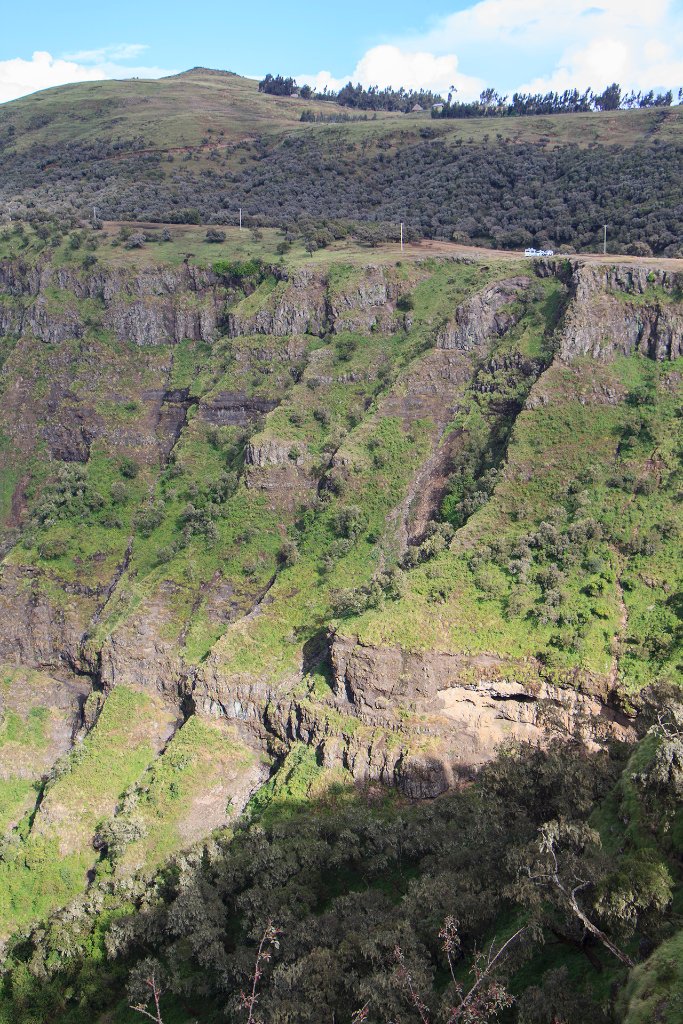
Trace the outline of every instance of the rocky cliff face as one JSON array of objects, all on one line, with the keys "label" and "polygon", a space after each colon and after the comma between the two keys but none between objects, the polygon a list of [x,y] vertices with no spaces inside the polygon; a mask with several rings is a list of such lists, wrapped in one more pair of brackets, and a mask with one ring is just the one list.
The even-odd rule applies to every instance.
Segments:
[{"label": "rocky cliff face", "polygon": [[280,280],[277,287],[266,298],[262,307],[252,313],[230,312],[227,316],[227,333],[233,337],[254,334],[284,337],[289,335],[312,334],[319,335],[325,332],[326,320],[326,275],[308,270],[300,270]]},{"label": "rocky cliff face", "polygon": [[[387,348],[412,324],[395,310],[408,285],[387,268],[372,266],[337,278],[322,270],[277,271],[260,292],[240,297],[215,274],[189,266],[139,271],[83,270],[0,262],[0,334],[21,336],[15,353],[24,360],[6,390],[7,432],[25,462],[43,445],[51,462],[90,463],[93,447],[106,440],[109,458],[132,455],[149,476],[148,495],[154,494],[154,475],[173,463],[177,442],[193,431],[187,463],[164,479],[164,496],[172,495],[212,437],[242,437],[239,458],[215,447],[209,489],[226,469],[239,476],[249,497],[280,517],[273,528],[284,545],[303,509],[323,513],[330,496],[344,494],[363,460],[362,439],[383,423],[399,424],[401,437],[422,431],[423,456],[385,519],[392,543],[378,549],[377,565],[423,539],[463,450],[463,430],[452,426],[478,368],[500,376],[520,367],[502,358],[486,362],[492,346],[516,327],[523,315],[532,279],[525,275],[493,281],[423,328],[434,347],[418,352],[377,397],[364,386],[389,360],[352,368],[333,354],[335,338],[348,332],[381,338]],[[152,583],[138,591],[132,532],[101,576],[67,583],[49,568],[4,562],[0,587],[0,657],[6,662],[64,673],[89,671],[105,693],[121,683],[157,691],[174,707],[232,721],[253,744],[278,756],[296,739],[315,745],[324,764],[344,764],[357,779],[376,778],[398,784],[410,796],[433,796],[489,759],[498,745],[512,738],[541,743],[552,730],[601,743],[605,736],[628,738],[633,728],[603,677],[586,673],[557,683],[536,660],[405,652],[398,646],[370,646],[338,633],[321,642],[313,659],[303,643],[299,663],[278,676],[226,668],[210,642],[201,658],[188,655],[187,644],[203,631],[214,640],[232,626],[250,645],[249,629],[271,607],[271,585],[285,564],[280,554],[259,576],[261,552],[230,573],[219,565],[196,585],[197,563],[211,547],[211,529],[179,507],[174,515],[188,519],[184,536],[170,552],[158,545],[144,566]],[[663,271],[576,265],[571,276],[569,305],[558,335],[558,359],[566,363],[587,356],[602,361],[636,352],[661,362],[681,355],[683,326],[678,279]],[[94,326],[144,353],[144,372],[132,357],[95,397],[69,383]],[[191,384],[172,385],[172,358],[153,349],[187,340],[213,344],[222,333],[239,344],[217,360],[205,392],[198,398]],[[325,425],[339,405],[338,425],[328,427],[317,449],[268,430],[268,419],[294,385],[328,397],[303,410],[290,402],[289,424],[308,418]],[[329,656],[332,691],[320,700],[293,695],[314,661]],[[33,337],[50,346],[47,385],[37,397],[31,389]],[[229,549],[233,563],[262,522],[249,504]],[[195,527],[205,539],[179,575],[167,578],[163,566],[190,542]],[[25,484],[15,485],[14,530],[25,521]],[[596,381],[607,405],[621,402],[624,392]],[[553,400],[539,383],[526,408]],[[360,395],[346,407],[338,396],[345,387]],[[344,437],[365,417],[357,440],[344,444]],[[542,361],[528,360],[531,376],[542,373]],[[545,264],[541,274],[566,273],[559,265]],[[90,566],[104,562],[104,553],[95,550]],[[318,642],[330,616],[316,624]],[[286,643],[298,644],[298,622]],[[318,585],[312,568],[304,588]]]},{"label": "rocky cliff face", "polygon": [[[172,344],[186,338],[211,342],[216,335],[219,318],[225,306],[227,291],[215,274],[186,264],[176,268],[162,267],[136,271],[110,269],[78,271],[44,262],[30,267],[15,261],[0,261],[0,293],[18,301],[0,302],[0,333],[19,336],[30,335],[52,344],[83,336],[87,328],[96,325],[113,333],[118,340],[142,346]],[[89,305],[84,309],[83,300],[89,300]]]},{"label": "rocky cliff face", "polygon": [[394,317],[397,301],[400,297],[402,289],[401,282],[391,277],[384,268],[377,266],[364,267],[362,274],[354,276],[348,281],[330,291],[328,296],[327,311],[328,319],[333,332],[351,331],[363,333],[376,330],[389,333],[399,327]]},{"label": "rocky cliff face", "polygon": [[518,322],[522,313],[521,307],[514,305],[531,283],[529,277],[516,277],[495,284],[479,293],[457,308],[454,316],[437,335],[437,347],[441,349],[454,349],[466,351],[480,346],[493,337],[500,337]]},{"label": "rocky cliff face", "polygon": [[656,360],[676,359],[683,353],[683,316],[680,305],[681,285],[680,276],[664,270],[651,270],[646,267],[587,265],[576,266],[572,281],[573,298],[560,344],[560,357],[566,361],[586,355],[596,359],[607,359],[617,354],[628,355],[637,352]]},{"label": "rocky cliff face", "polygon": [[40,668],[57,668],[80,664],[80,646],[85,627],[94,610],[96,595],[87,593],[87,583],[79,589],[86,593],[63,593],[51,596],[41,584],[41,574],[28,568],[3,565],[0,580],[0,620],[2,624],[0,635],[0,660],[13,665]]},{"label": "rocky cliff face", "polygon": [[[535,663],[506,661],[491,655],[461,656],[435,652],[407,653],[398,648],[367,647],[354,638],[334,636],[331,645],[332,684],[339,704],[370,727],[389,729],[398,735],[412,731],[429,738],[426,753],[417,759],[419,784],[425,790],[430,773],[429,795],[435,795],[458,777],[465,777],[493,755],[500,745],[514,740],[542,744],[550,734],[573,735],[596,744],[609,737],[624,740],[634,737],[633,721],[614,704],[602,681],[585,676],[575,681],[578,685],[557,686],[544,681],[541,666]],[[397,750],[392,769],[411,787],[404,750]],[[431,773],[425,771],[428,760],[432,765]]]}]

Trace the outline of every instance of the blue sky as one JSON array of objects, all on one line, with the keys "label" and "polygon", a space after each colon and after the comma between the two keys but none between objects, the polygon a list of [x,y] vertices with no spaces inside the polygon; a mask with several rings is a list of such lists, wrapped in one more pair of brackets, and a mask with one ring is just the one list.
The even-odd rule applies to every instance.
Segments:
[{"label": "blue sky", "polygon": [[35,1],[28,7],[14,5],[4,14],[0,45],[0,101],[63,82],[108,77],[155,77],[200,64],[258,77],[268,71],[293,74],[301,81],[337,86],[351,77],[366,84],[421,86],[444,90],[454,83],[463,99],[475,95],[487,84],[508,92],[517,88],[603,87],[614,80],[635,89],[683,87],[683,0],[470,0],[445,0],[422,7],[406,0],[351,0],[323,3],[244,2],[162,3],[157,0],[118,0],[112,5]]}]

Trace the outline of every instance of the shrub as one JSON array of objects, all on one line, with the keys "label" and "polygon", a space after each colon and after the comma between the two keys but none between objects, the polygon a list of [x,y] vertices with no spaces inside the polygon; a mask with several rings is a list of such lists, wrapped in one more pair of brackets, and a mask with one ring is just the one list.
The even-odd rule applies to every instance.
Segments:
[{"label": "shrub", "polygon": [[41,558],[45,560],[51,560],[63,557],[67,553],[68,547],[66,541],[60,538],[49,538],[38,544],[38,551]]},{"label": "shrub", "polygon": [[283,544],[278,555],[280,561],[283,566],[288,567],[293,566],[299,560],[299,551],[296,542],[287,539]]},{"label": "shrub", "polygon": [[138,514],[135,525],[137,529],[143,536],[148,537],[162,523],[164,516],[164,503],[160,500],[150,500],[143,506]]},{"label": "shrub", "polygon": [[636,241],[627,246],[626,251],[628,255],[639,257],[651,257],[653,254],[651,246],[643,241]]},{"label": "shrub", "polygon": [[328,409],[323,407],[316,407],[313,412],[314,419],[323,426],[328,427],[331,421],[331,415]]},{"label": "shrub", "polygon": [[131,458],[125,457],[120,464],[120,471],[123,476],[129,479],[135,479],[139,472],[139,466],[137,462]]},{"label": "shrub", "polygon": [[205,240],[210,243],[221,243],[225,241],[226,237],[226,232],[213,228],[209,228],[206,233]]},{"label": "shrub", "polygon": [[116,504],[120,504],[126,501],[127,494],[127,490],[124,484],[120,481],[114,481],[111,486],[110,492],[112,501]]},{"label": "shrub", "polygon": [[342,361],[348,361],[356,350],[358,346],[358,342],[353,338],[342,338],[337,339],[335,346],[338,358]]},{"label": "shrub", "polygon": [[333,529],[335,534],[339,537],[353,541],[356,540],[367,526],[367,517],[363,510],[354,504],[340,510],[333,519]]}]

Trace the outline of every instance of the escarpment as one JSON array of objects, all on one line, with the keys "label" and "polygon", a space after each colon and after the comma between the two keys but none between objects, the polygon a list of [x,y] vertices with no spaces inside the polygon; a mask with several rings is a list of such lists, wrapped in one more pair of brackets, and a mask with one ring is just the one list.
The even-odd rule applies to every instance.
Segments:
[{"label": "escarpment", "polygon": [[[119,735],[111,701],[141,701],[154,724],[140,731],[138,773],[168,756],[188,727],[216,731],[242,753],[209,760],[206,827],[199,821],[200,795],[193,790],[192,815],[178,826],[179,845],[225,823],[228,789],[237,810],[295,743],[308,744],[322,767],[397,786],[410,798],[433,797],[473,774],[505,743],[545,744],[551,736],[580,739],[592,747],[635,735],[628,694],[675,671],[675,580],[663,576],[679,542],[674,495],[682,306],[676,277],[658,270],[542,263],[535,269],[442,260],[395,266],[263,267],[247,278],[191,266],[105,270],[1,263],[0,329],[7,337],[0,447],[5,555],[0,578],[0,656],[10,671],[43,676],[52,729],[47,749],[57,757],[87,736]],[[40,828],[65,843],[59,790],[38,818]],[[133,812],[110,791],[100,805],[125,832]],[[152,864],[152,839],[136,838],[125,870]],[[94,819],[85,817],[81,839],[92,847]],[[665,626],[655,649],[650,640],[654,618]]]},{"label": "escarpment", "polygon": [[10,299],[0,304],[0,332],[11,335],[31,335],[46,343],[57,343],[83,336],[89,328],[98,327],[113,334],[118,340],[142,346],[177,343],[186,337],[210,342],[216,335],[218,322],[229,291],[217,275],[185,264],[177,268],[162,267],[136,270],[107,268],[76,271],[66,267],[53,267],[48,261],[27,268],[16,261],[0,261],[0,292]]},{"label": "escarpment", "polygon": [[437,334],[437,347],[441,349],[454,349],[467,350],[481,345],[493,336],[499,337],[506,333],[521,317],[521,309],[512,305],[530,284],[529,277],[518,277],[496,283],[474,296],[456,309],[454,317]]},{"label": "escarpment", "polygon": [[683,354],[683,319],[681,311],[682,284],[681,275],[663,270],[644,267],[618,266],[613,267],[581,264],[575,268],[571,285],[574,297],[560,344],[560,358],[569,361],[582,355],[602,360],[617,355],[639,353],[656,360],[674,360]]}]

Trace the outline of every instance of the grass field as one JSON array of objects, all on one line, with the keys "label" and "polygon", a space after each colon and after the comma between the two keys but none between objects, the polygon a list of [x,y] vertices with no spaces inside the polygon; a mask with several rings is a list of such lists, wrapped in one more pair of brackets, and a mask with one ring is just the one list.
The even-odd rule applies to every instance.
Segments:
[{"label": "grass field", "polygon": [[0,130],[13,123],[18,149],[52,145],[57,141],[130,140],[144,138],[146,147],[168,151],[189,147],[222,148],[257,135],[287,132],[342,135],[351,141],[383,139],[389,135],[416,136],[426,127],[439,136],[476,143],[499,135],[513,142],[536,142],[555,146],[569,143],[628,146],[647,138],[650,142],[680,140],[683,130],[683,109],[673,108],[533,117],[434,121],[426,114],[368,113],[369,121],[330,125],[300,123],[301,111],[311,109],[318,113],[355,113],[333,103],[259,94],[256,81],[225,72],[197,68],[165,79],[90,82],[56,87],[0,106]]}]

